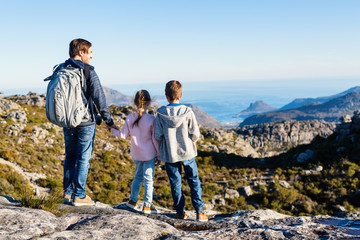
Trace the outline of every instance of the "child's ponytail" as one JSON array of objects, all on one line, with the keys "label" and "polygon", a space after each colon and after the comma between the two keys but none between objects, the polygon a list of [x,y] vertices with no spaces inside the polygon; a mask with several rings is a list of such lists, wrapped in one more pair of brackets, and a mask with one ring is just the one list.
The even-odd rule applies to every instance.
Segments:
[{"label": "child's ponytail", "polygon": [[138,117],[134,122],[132,127],[138,126],[139,120],[140,120],[142,116],[146,106],[150,104],[151,100],[149,92],[146,90],[139,90],[136,94],[134,99],[134,103],[136,106],[138,110]]}]

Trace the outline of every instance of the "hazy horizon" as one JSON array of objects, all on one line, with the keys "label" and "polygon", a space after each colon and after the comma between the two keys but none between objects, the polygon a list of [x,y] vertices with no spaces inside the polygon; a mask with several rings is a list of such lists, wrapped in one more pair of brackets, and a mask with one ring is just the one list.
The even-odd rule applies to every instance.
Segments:
[{"label": "hazy horizon", "polygon": [[[244,119],[237,119],[232,117],[248,107],[251,103],[261,100],[274,107],[280,108],[297,98],[314,98],[328,96],[340,93],[347,90],[352,87],[359,86],[360,78],[349,78],[345,79],[331,78],[325,79],[296,79],[288,80],[284,79],[255,81],[214,81],[205,83],[203,82],[183,82],[183,97],[180,103],[190,103],[195,105],[208,114],[220,122],[238,122]],[[160,101],[162,104],[166,104],[164,97],[164,87],[166,82],[162,83],[151,83],[117,84],[105,86],[132,97],[139,89],[145,89],[149,91],[153,99]],[[2,90],[5,96],[20,94],[26,94],[30,91],[41,94],[46,92],[47,83],[44,83],[44,87],[37,89],[22,89]]]}]

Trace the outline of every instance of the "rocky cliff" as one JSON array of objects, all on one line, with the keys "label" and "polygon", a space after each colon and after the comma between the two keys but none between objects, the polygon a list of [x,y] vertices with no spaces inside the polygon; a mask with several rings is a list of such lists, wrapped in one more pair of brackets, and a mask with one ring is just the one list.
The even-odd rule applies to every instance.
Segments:
[{"label": "rocky cliff", "polygon": [[317,136],[326,138],[334,132],[336,127],[336,123],[314,120],[312,121],[288,121],[245,126],[239,128],[224,130],[226,129],[217,129],[203,128],[202,132],[205,139],[201,142],[200,147],[208,151],[212,150],[218,152],[231,153],[235,153],[242,156],[255,158],[260,157],[269,157],[278,155],[289,150],[290,149],[302,144],[308,144]]}]

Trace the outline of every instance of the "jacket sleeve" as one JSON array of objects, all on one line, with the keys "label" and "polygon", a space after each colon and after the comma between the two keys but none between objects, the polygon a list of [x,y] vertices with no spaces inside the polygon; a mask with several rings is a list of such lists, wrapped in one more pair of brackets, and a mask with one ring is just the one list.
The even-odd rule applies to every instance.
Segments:
[{"label": "jacket sleeve", "polygon": [[159,159],[160,155],[160,146],[159,142],[155,137],[155,123],[156,125],[155,121],[156,123],[155,118],[151,127],[152,142],[156,151],[156,155]]},{"label": "jacket sleeve", "polygon": [[122,128],[120,129],[122,130],[116,130],[118,129],[111,128],[111,133],[115,136],[119,137],[119,138],[124,140],[124,139],[128,138],[129,134],[129,130],[128,121],[126,118],[126,121]]},{"label": "jacket sleeve", "polygon": [[189,119],[188,123],[189,135],[192,141],[195,142],[200,138],[200,132],[195,115],[192,110],[189,114]]},{"label": "jacket sleeve", "polygon": [[158,115],[157,114],[155,121],[155,139],[159,141],[161,141],[164,135],[163,133],[163,129],[161,125],[161,121]]},{"label": "jacket sleeve", "polygon": [[105,94],[102,87],[98,76],[94,70],[90,70],[90,91],[91,97],[99,112],[103,120],[104,120],[106,124],[110,126],[114,124],[113,120],[110,113],[106,100]]}]

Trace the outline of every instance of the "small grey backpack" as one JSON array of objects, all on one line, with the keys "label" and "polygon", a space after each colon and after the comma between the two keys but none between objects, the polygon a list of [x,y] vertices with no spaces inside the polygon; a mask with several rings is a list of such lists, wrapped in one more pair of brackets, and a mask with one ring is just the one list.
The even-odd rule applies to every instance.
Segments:
[{"label": "small grey backpack", "polygon": [[84,86],[85,79],[84,70],[70,66],[71,65],[66,66],[63,62],[62,64],[55,66],[52,75],[43,81],[50,81],[47,87],[46,102],[46,114],[49,121],[58,126],[68,128],[73,128],[78,126],[82,122],[88,121],[90,117],[88,113],[88,106],[85,106],[82,99],[82,86]]}]

